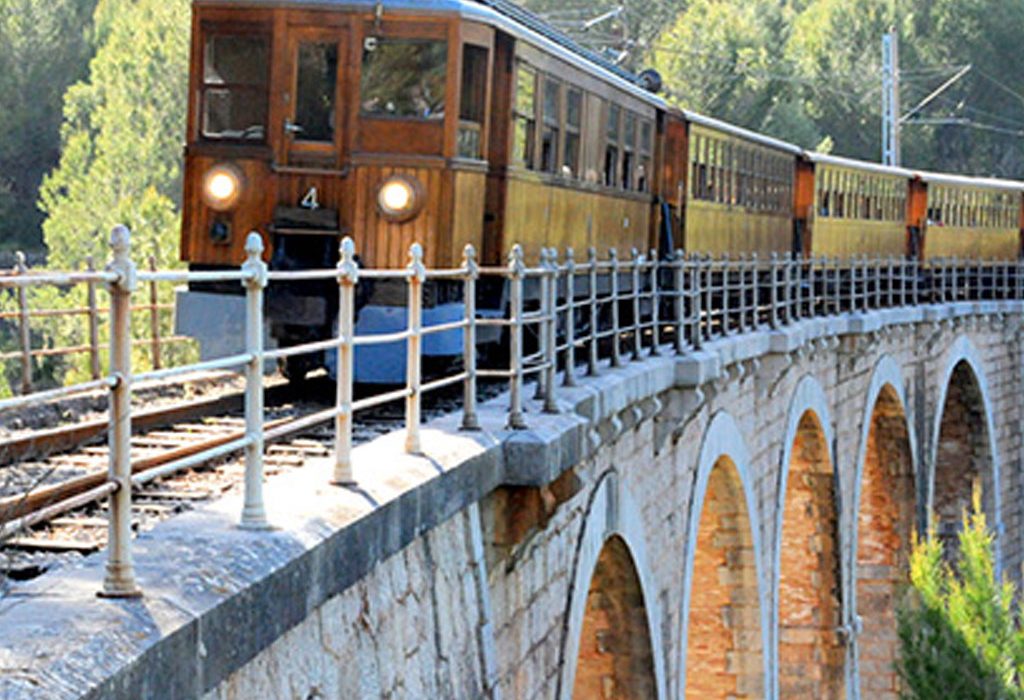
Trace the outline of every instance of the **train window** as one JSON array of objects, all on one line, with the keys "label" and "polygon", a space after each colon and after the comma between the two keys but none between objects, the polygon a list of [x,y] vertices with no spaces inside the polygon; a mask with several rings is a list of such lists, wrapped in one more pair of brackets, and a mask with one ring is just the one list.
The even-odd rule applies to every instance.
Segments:
[{"label": "train window", "polygon": [[561,84],[555,80],[545,79],[543,91],[542,115],[541,154],[541,171],[553,173],[558,171],[560,136],[561,96]]},{"label": "train window", "polygon": [[696,200],[703,199],[703,195],[706,184],[705,181],[706,173],[702,161],[703,137],[699,135],[694,135],[692,144],[690,149],[691,153],[691,159],[693,170],[691,178],[691,197]]},{"label": "train window", "polygon": [[266,36],[234,34],[213,34],[206,38],[204,53],[203,82],[201,95],[202,109],[202,137],[209,139],[223,139],[257,141],[265,141],[268,106],[269,40]]},{"label": "train window", "polygon": [[616,186],[618,181],[619,165],[620,115],[620,107],[616,105],[609,105],[607,114],[606,129],[605,172],[604,185],[611,187]]},{"label": "train window", "polygon": [[707,180],[707,197],[708,201],[717,202],[719,186],[718,177],[718,139],[710,138],[707,142],[707,162],[708,166],[707,171],[708,175]]},{"label": "train window", "polygon": [[622,180],[622,188],[626,190],[632,190],[634,186],[634,180],[636,164],[635,151],[637,136],[637,118],[635,114],[627,111],[625,114],[624,125],[624,132],[622,144],[623,157]]},{"label": "train window", "polygon": [[465,158],[478,159],[482,157],[481,138],[482,126],[485,121],[488,55],[488,49],[467,43],[463,48],[463,58],[457,148],[458,155]]},{"label": "train window", "polygon": [[297,71],[295,97],[295,123],[293,127],[299,140],[322,142],[334,142],[335,99],[338,53],[338,48],[336,43],[304,42],[299,45],[297,59]]},{"label": "train window", "polygon": [[641,123],[640,134],[640,163],[638,167],[637,190],[645,192],[650,191],[650,178],[652,170],[653,126],[651,122],[645,120]]},{"label": "train window", "polygon": [[579,171],[583,101],[582,91],[571,88],[566,91],[566,105],[565,146],[562,167],[562,174],[567,177],[578,177]]},{"label": "train window", "polygon": [[363,115],[373,117],[390,117],[431,120],[440,120],[444,117],[446,94],[447,43],[440,41],[378,38],[375,42],[367,42],[363,52],[361,84],[361,111]]},{"label": "train window", "polygon": [[534,170],[535,164],[534,154],[535,150],[536,115],[536,72],[524,64],[520,64],[517,71],[516,94],[514,110],[514,158],[521,166]]}]

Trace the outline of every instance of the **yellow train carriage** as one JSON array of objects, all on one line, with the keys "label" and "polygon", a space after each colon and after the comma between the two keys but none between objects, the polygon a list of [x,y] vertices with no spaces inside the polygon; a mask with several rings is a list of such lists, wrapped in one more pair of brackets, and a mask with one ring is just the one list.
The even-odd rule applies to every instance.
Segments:
[{"label": "yellow train carriage", "polygon": [[689,125],[688,146],[688,194],[684,222],[683,248],[688,251],[713,255],[788,252],[793,247],[793,200],[796,160],[799,150],[789,145],[691,113],[685,113]]},{"label": "yellow train carriage", "polygon": [[1019,256],[1021,245],[1021,212],[1024,183],[1008,181],[961,177],[942,174],[921,173],[917,176],[927,185],[927,203],[923,252],[923,259],[946,258],[951,257],[1014,260]]},{"label": "yellow train carriage", "polygon": [[645,252],[650,247],[654,188],[657,112],[648,94],[641,97],[527,43],[519,42],[510,58],[510,106],[497,111],[510,111],[510,132],[497,147],[508,149],[507,166],[497,176],[493,189],[503,194],[489,210],[502,213],[488,218],[502,221],[501,242],[489,257],[495,263],[514,241],[521,244],[528,261],[536,261],[541,247],[574,248],[580,257],[593,245],[604,255],[613,247],[626,254],[633,247]]},{"label": "yellow train carriage", "polygon": [[906,170],[818,154],[809,154],[808,158],[814,165],[814,194],[813,205],[807,215],[807,229],[810,241],[807,251],[810,255],[847,258],[856,255],[889,256],[905,256],[909,245],[907,228],[908,184],[913,174]]}]

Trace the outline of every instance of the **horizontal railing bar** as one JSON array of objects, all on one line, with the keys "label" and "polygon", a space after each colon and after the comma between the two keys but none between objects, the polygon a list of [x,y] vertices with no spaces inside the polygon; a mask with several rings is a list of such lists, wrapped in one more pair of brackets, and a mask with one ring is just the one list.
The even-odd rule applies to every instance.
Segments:
[{"label": "horizontal railing bar", "polygon": [[463,382],[468,376],[468,372],[463,372],[453,376],[439,379],[433,381],[425,384],[420,387],[420,391],[424,394],[445,388],[449,386]]},{"label": "horizontal railing bar", "polygon": [[465,318],[461,320],[427,326],[423,327],[420,332],[422,336],[424,336],[464,329],[469,326],[469,322]]},{"label": "horizontal railing bar", "polygon": [[118,281],[119,277],[116,273],[104,272],[56,273],[42,274],[33,273],[22,275],[14,275],[6,277],[0,277],[0,289],[9,288],[32,287],[47,285],[61,287],[92,283],[113,283]]},{"label": "horizontal railing bar", "polygon": [[381,405],[407,398],[411,395],[411,391],[407,388],[401,388],[390,392],[366,398],[353,402],[352,407],[352,413],[354,413]]},{"label": "horizontal railing bar", "polygon": [[106,497],[118,490],[118,484],[109,481],[87,491],[51,504],[16,519],[0,523],[0,543],[4,539],[19,532],[22,532],[38,524],[46,522],[67,512],[94,502]]},{"label": "horizontal railing bar", "polygon": [[24,407],[29,405],[88,393],[99,390],[105,390],[116,386],[119,380],[111,376],[105,378],[70,386],[14,397],[0,401],[0,412]]},{"label": "horizontal railing bar", "polygon": [[133,381],[159,381],[194,372],[199,372],[228,369],[242,366],[253,360],[252,354],[240,354],[208,361],[137,374],[133,376]]},{"label": "horizontal railing bar", "polygon": [[276,441],[283,437],[303,431],[320,424],[333,420],[343,412],[337,408],[332,407],[294,420],[289,421],[264,431],[264,438],[266,442]]},{"label": "horizontal railing bar", "polygon": [[465,279],[469,273],[464,269],[449,269],[445,270],[426,270],[426,279],[430,280],[445,279]]},{"label": "horizontal railing bar", "polygon": [[253,436],[247,436],[213,448],[134,474],[131,479],[133,487],[140,487],[150,482],[205,463],[213,461],[244,449],[253,442]]},{"label": "horizontal railing bar", "polygon": [[159,271],[155,272],[141,271],[137,273],[137,277],[140,282],[154,282],[175,283],[179,284],[193,282],[230,282],[235,281],[242,282],[252,279],[251,273],[236,270],[214,271],[183,271]]},{"label": "horizontal railing bar", "polygon": [[404,330],[391,333],[362,335],[354,337],[353,344],[358,347],[380,345],[402,342],[409,339],[412,335],[409,330]]},{"label": "horizontal railing bar", "polygon": [[336,349],[343,342],[338,338],[331,338],[325,340],[313,342],[265,351],[262,356],[265,361],[282,359],[327,350],[331,350]]}]

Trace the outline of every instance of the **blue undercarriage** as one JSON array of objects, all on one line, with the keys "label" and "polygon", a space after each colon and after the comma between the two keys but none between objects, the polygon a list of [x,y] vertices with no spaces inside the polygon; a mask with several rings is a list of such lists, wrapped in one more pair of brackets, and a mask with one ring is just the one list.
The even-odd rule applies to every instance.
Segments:
[{"label": "blue undercarriage", "polygon": [[[406,380],[407,347],[404,341],[385,344],[355,347],[355,377],[357,382],[372,384],[404,384]],[[356,336],[388,334],[404,331],[408,326],[408,315],[406,307],[369,305],[360,309],[355,329]],[[424,357],[461,357],[463,353],[463,330],[458,329],[424,336],[422,349]],[[451,303],[423,309],[422,327],[455,322],[464,318],[465,310],[463,303]],[[337,353],[332,350],[325,355],[325,365],[331,377],[336,379]]]}]

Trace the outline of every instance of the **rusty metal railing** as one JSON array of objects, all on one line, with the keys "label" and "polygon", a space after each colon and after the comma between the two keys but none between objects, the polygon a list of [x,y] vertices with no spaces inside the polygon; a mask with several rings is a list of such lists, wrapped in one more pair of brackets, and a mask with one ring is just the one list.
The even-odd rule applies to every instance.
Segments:
[{"label": "rusty metal railing", "polygon": [[[352,459],[354,416],[360,411],[394,401],[404,401],[405,451],[419,453],[423,397],[442,388],[462,385],[462,429],[478,430],[478,380],[488,379],[508,382],[507,428],[514,430],[526,428],[525,383],[533,379],[541,411],[557,413],[559,386],[575,386],[582,371],[591,376],[651,356],[667,353],[686,354],[728,335],[783,328],[808,318],[862,313],[877,309],[968,301],[1024,300],[1024,267],[1017,261],[874,259],[806,258],[784,254],[714,258],[678,252],[666,257],[634,250],[621,257],[613,248],[603,260],[592,247],[583,261],[570,248],[560,259],[557,250],[544,248],[535,264],[529,266],[519,245],[513,247],[504,266],[480,266],[473,246],[467,246],[459,268],[427,270],[420,245],[411,246],[406,268],[389,270],[359,269],[352,239],[343,240],[336,269],[271,272],[263,261],[263,239],[253,232],[246,241],[246,259],[239,269],[215,272],[159,271],[151,264],[139,271],[131,259],[129,230],[118,226],[111,234],[112,261],[106,269],[64,273],[20,270],[0,277],[0,290],[13,290],[21,299],[29,287],[86,285],[93,347],[101,314],[95,293],[104,288],[109,295],[109,372],[103,377],[95,359],[90,382],[0,400],[0,412],[103,389],[110,393],[109,470],[107,483],[9,523],[0,523],[0,536],[95,499],[110,497],[108,562],[101,596],[139,596],[132,565],[130,515],[132,490],[150,481],[231,454],[244,452],[245,482],[240,527],[257,531],[268,527],[263,491],[264,444],[324,422],[334,422],[333,482],[342,486],[357,482]],[[171,380],[193,371],[240,370],[245,376],[245,437],[134,475],[130,452],[132,384],[148,380]],[[151,371],[135,373],[132,367],[132,313],[140,308],[156,313],[158,284],[239,283],[245,296],[245,345],[241,353],[199,363],[164,368],[156,351]],[[318,280],[338,283],[337,335],[331,338],[278,349],[264,349],[264,294],[269,285]],[[338,353],[335,405],[316,413],[270,424],[265,420],[263,375],[266,362],[325,351]],[[362,280],[405,284],[407,324],[401,331],[373,335],[356,335],[356,290]],[[356,400],[354,392],[356,348],[405,343],[405,386]],[[433,334],[462,333],[462,366],[439,377],[423,375],[423,340]],[[458,320],[424,326],[424,286],[430,282],[461,286],[465,314]],[[483,281],[507,294],[501,315],[479,313],[477,294]],[[490,346],[507,352],[507,362],[480,362],[477,339],[486,331],[497,337]],[[18,322],[27,328],[27,304],[19,303]],[[150,303],[141,307],[132,304],[144,292]]]},{"label": "rusty metal railing", "polygon": [[[14,269],[0,274],[0,278],[12,283],[6,286],[14,292],[15,310],[0,311],[0,323],[6,322],[16,327],[16,349],[0,351],[0,366],[7,362],[17,361],[19,370],[17,389],[23,394],[31,394],[36,388],[36,361],[42,359],[88,355],[88,373],[94,381],[102,377],[103,325],[109,314],[109,309],[99,307],[97,300],[98,279],[93,258],[87,258],[82,271],[66,274],[46,286],[71,287],[80,284],[86,288],[84,305],[53,308],[37,308],[32,305],[28,292],[28,288],[40,286],[38,279],[52,277],[50,271],[29,269],[24,253],[16,252]],[[148,299],[133,305],[130,311],[147,319],[148,335],[132,340],[133,347],[144,347],[153,369],[160,369],[165,361],[165,349],[188,342],[189,338],[168,333],[164,329],[164,318],[173,311],[175,305],[159,301],[157,281],[148,282]],[[40,346],[33,342],[33,332],[38,331],[38,319],[84,318],[83,327],[77,328],[73,336],[83,335],[84,341],[76,344],[64,333],[49,339],[51,346]],[[147,262],[150,271],[156,271],[156,258],[150,255]],[[23,284],[13,284],[12,276],[22,278]]]}]

